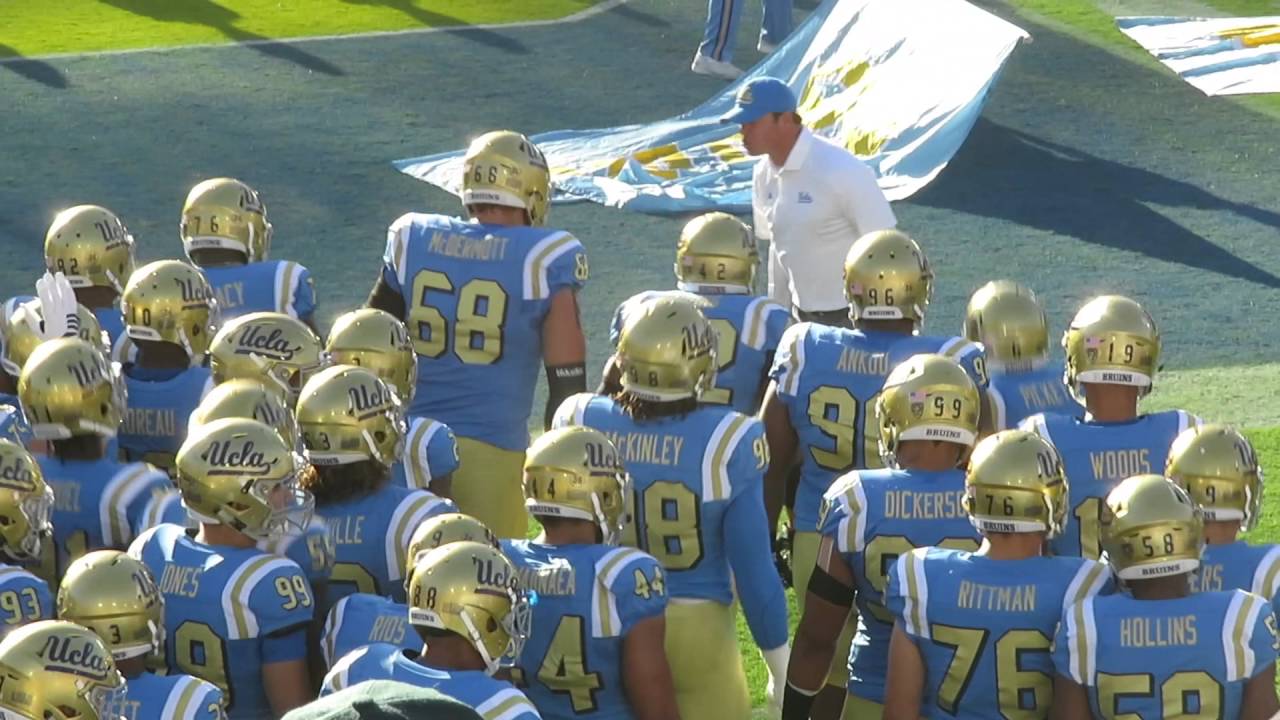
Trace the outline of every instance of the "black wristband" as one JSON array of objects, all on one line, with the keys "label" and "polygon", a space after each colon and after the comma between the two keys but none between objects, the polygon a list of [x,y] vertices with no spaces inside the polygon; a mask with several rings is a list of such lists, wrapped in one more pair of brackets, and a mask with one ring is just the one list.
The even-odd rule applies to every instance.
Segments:
[{"label": "black wristband", "polygon": [[855,597],[854,589],[847,586],[836,580],[821,567],[816,565],[813,570],[808,584],[807,591],[827,602],[837,606],[847,608],[852,607]]},{"label": "black wristband", "polygon": [[574,394],[586,391],[586,375],[585,362],[575,364],[545,367],[548,390],[548,398],[544,421],[544,429],[550,429],[552,420],[557,409],[563,401]]},{"label": "black wristband", "polygon": [[782,720],[809,720],[816,693],[808,694],[797,689],[788,682],[785,687],[783,699]]}]

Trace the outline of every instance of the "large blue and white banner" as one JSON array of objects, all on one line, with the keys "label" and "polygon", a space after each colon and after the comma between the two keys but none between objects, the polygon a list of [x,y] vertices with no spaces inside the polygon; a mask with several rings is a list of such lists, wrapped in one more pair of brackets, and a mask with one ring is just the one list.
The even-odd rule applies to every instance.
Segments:
[{"label": "large blue and white banner", "polygon": [[1186,81],[1207,95],[1223,95],[1280,92],[1280,16],[1265,17],[1203,18],[1173,17],[1123,17],[1117,19],[1118,28]]},{"label": "large blue and white banner", "polygon": [[[775,52],[718,95],[680,116],[655,123],[591,130],[563,130],[540,134],[533,138],[548,157],[559,201],[588,200],[641,212],[674,213],[710,210],[746,211],[750,208],[752,168],[757,159],[746,156],[737,125],[719,123],[719,117],[732,107],[738,86],[756,76],[769,75],[787,80],[799,98],[799,112],[810,129],[847,147],[872,165],[889,200],[907,198],[930,182],[956,153],[976,121],[1006,59],[1020,41],[1029,37],[1023,30],[962,0],[826,0]],[[398,161],[394,165],[406,173],[458,195],[461,176],[461,150]]]}]

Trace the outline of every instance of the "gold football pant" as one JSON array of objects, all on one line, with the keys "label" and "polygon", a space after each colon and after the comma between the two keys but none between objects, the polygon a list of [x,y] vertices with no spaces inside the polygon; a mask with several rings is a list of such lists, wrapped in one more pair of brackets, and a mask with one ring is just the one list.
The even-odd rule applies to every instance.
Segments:
[{"label": "gold football pant", "polygon": [[676,698],[681,717],[699,720],[740,720],[750,717],[750,699],[736,634],[734,607],[707,600],[672,598],[666,612],[665,648],[675,684]]},{"label": "gold football pant", "polygon": [[[808,584],[814,568],[822,535],[816,532],[798,532],[794,535],[792,549],[792,572],[798,610],[803,616],[804,603]],[[848,678],[847,665],[852,639],[856,629],[856,619],[851,612],[851,619],[845,625],[839,637],[826,683],[844,690],[847,686]]]},{"label": "gold football pant", "polygon": [[881,720],[883,713],[883,705],[848,693],[845,698],[841,720]]},{"label": "gold football pant", "polygon": [[463,513],[476,517],[501,538],[525,539],[528,534],[528,516],[525,509],[522,482],[525,453],[521,451],[509,451],[480,441],[458,436],[459,467],[453,474],[451,483],[453,499]]}]

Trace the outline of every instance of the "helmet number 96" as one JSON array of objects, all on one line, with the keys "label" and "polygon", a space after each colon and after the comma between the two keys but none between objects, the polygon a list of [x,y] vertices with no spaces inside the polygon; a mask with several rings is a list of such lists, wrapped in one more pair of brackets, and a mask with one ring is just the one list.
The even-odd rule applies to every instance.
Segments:
[{"label": "helmet number 96", "polygon": [[[867,303],[873,306],[877,305],[894,306],[895,302],[894,299],[893,288],[884,288],[881,294],[877,288],[867,288],[866,293]],[[882,303],[877,299],[882,297]]]}]

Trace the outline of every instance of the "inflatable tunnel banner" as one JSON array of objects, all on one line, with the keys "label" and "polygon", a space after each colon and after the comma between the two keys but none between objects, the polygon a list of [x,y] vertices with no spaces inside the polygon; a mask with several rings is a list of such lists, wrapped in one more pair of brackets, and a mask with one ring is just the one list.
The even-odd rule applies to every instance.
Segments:
[{"label": "inflatable tunnel banner", "polygon": [[[876,172],[889,200],[906,198],[929,183],[956,153],[973,126],[1007,58],[1020,41],[1029,37],[1025,31],[963,0],[825,0],[777,50],[713,98],[677,117],[652,123],[593,130],[559,130],[532,137],[548,157],[558,202],[586,200],[645,213],[678,213],[717,210],[743,212],[750,208],[752,170],[757,158],[746,156],[737,125],[720,123],[719,117],[732,108],[739,85],[766,74],[787,80],[799,99],[799,113],[814,132],[843,144],[865,160]],[[460,190],[462,150],[397,161],[396,169],[458,195]]]}]

